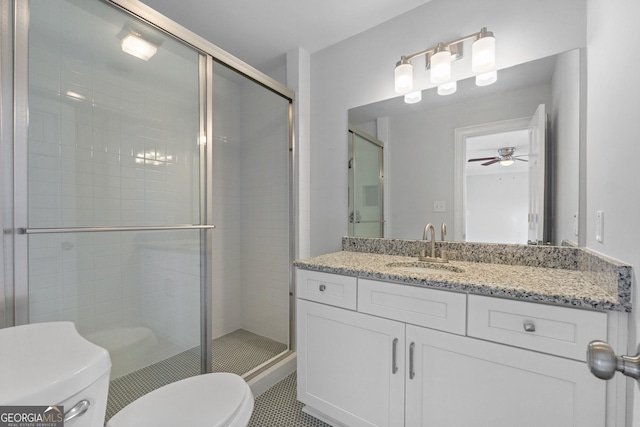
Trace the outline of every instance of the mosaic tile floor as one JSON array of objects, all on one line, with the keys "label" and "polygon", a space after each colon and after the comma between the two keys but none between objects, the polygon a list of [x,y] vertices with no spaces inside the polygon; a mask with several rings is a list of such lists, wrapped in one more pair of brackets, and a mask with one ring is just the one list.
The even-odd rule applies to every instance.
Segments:
[{"label": "mosaic tile floor", "polygon": [[295,372],[273,386],[258,397],[255,401],[254,411],[248,427],[330,427],[329,425],[301,411],[304,405],[296,400],[296,389],[297,379],[296,372]]},{"label": "mosaic tile floor", "polygon": [[[111,380],[106,415],[107,420],[128,404],[145,394],[164,385],[196,375],[200,374],[199,348],[195,348],[121,377]],[[231,372],[241,375],[288,349],[286,345],[270,339],[240,329],[221,337],[213,340],[213,372]]]}]

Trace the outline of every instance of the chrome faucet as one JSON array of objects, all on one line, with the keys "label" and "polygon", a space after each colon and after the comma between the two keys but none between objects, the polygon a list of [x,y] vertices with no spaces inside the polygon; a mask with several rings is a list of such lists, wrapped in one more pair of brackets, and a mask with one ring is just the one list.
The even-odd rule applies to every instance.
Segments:
[{"label": "chrome faucet", "polygon": [[[430,223],[428,223],[425,227],[423,233],[423,240],[427,240],[427,236],[429,232],[431,232],[430,247],[430,256],[431,258],[435,258],[435,230],[434,226]],[[427,255],[425,254],[424,253],[423,257]]]},{"label": "chrome faucet", "polygon": [[[430,255],[427,255],[427,250],[425,249],[421,250],[419,258],[422,261],[434,262],[447,263],[448,259],[445,252],[441,251],[443,256],[439,257],[436,257],[435,244],[436,234],[434,226],[429,222],[425,227],[423,233],[423,241],[428,239],[430,232],[430,237],[427,242],[430,244]],[[446,234],[446,226],[443,222],[441,230],[442,231],[441,238],[443,242]]]},{"label": "chrome faucet", "polygon": [[447,228],[445,223],[442,223],[441,230],[441,241],[445,242],[445,237],[447,233]]}]

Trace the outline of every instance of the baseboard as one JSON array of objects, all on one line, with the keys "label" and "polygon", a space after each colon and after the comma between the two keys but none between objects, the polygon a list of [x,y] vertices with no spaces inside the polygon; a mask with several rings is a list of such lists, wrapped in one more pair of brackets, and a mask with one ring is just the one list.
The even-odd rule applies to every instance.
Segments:
[{"label": "baseboard", "polygon": [[333,427],[346,427],[345,425],[327,416],[322,413],[315,410],[307,405],[302,408],[302,411],[311,416]]}]

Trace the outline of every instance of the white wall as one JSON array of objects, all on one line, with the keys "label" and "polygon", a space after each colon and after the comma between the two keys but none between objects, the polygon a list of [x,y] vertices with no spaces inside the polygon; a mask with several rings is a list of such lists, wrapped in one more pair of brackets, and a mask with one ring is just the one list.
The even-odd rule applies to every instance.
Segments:
[{"label": "white wall", "polygon": [[[636,355],[640,328],[640,296],[636,289],[640,259],[640,229],[637,225],[640,209],[640,168],[637,163],[640,156],[640,131],[640,81],[637,76],[637,71],[640,67],[640,57],[636,54],[629,55],[621,40],[637,40],[637,18],[640,14],[640,3],[636,0],[588,0],[588,50],[587,165],[587,247],[631,264],[634,268],[634,287],[633,298],[634,310],[630,324],[629,354]],[[602,243],[595,240],[595,215],[598,210],[605,211],[604,239]],[[638,386],[634,383],[633,414],[633,426],[640,426],[640,402]]]},{"label": "white wall", "polygon": [[580,81],[575,77],[580,75],[580,68],[579,51],[574,50],[559,55],[554,71],[554,76],[552,82],[552,102],[548,111],[551,130],[551,145],[552,181],[554,185],[553,195],[552,242],[559,245],[563,239],[568,239],[578,243],[578,237],[574,232],[574,214],[579,211],[579,164],[580,138]]},{"label": "white wall", "polygon": [[474,242],[526,244],[528,237],[528,225],[527,221],[528,207],[528,172],[511,173],[506,172],[502,173],[473,175],[467,175],[466,224],[466,235],[467,241]]},{"label": "white wall", "polygon": [[[479,2],[472,0],[434,0],[414,10],[312,55],[311,60],[312,91],[311,142],[311,255],[334,251],[340,249],[340,240],[347,232],[347,170],[344,166],[347,158],[347,109],[395,96],[393,85],[393,70],[401,55],[419,51],[440,42],[476,32],[484,25],[496,34],[498,51],[497,66],[503,68],[554,54],[585,45],[586,0],[546,0],[533,2],[526,0],[496,0]],[[458,79],[470,77],[468,59],[454,65],[454,77]],[[417,71],[415,85],[418,90],[430,87],[427,78],[428,74]]]}]

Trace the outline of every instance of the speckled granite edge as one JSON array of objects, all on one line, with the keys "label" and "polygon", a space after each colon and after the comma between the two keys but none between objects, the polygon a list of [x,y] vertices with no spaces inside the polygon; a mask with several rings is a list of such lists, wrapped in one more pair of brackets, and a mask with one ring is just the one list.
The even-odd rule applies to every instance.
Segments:
[{"label": "speckled granite edge", "polygon": [[[607,305],[595,307],[591,302],[588,306],[600,309],[631,312],[632,271],[630,266],[586,248],[503,244],[451,242],[436,242],[436,249],[448,251],[449,259],[462,261],[563,269],[581,271],[592,284],[599,287],[611,295],[617,295],[618,303],[611,306]],[[346,251],[403,256],[416,256],[422,249],[426,249],[428,245],[425,241],[419,240],[343,237],[342,242],[342,250]],[[491,293],[497,296],[501,293]],[[514,296],[510,291],[509,296]],[[525,299],[533,299],[529,296]]]},{"label": "speckled granite edge", "polygon": [[[573,270],[578,270],[578,256],[579,248],[550,246],[536,246],[509,244],[450,242],[444,242],[436,241],[436,251],[446,250],[450,259],[463,261],[551,268],[557,268]],[[358,252],[405,256],[415,256],[423,249],[428,249],[428,243],[423,240],[342,237],[342,250]]]},{"label": "speckled granite edge", "polygon": [[608,292],[614,295],[618,295],[619,301],[628,301],[629,311],[631,306],[632,272],[632,267],[616,260],[605,256],[594,251],[585,248],[578,251],[578,269],[586,274],[590,276],[590,281],[597,284]]},{"label": "speckled granite edge", "polygon": [[529,292],[506,289],[499,289],[486,286],[461,284],[413,278],[409,279],[405,276],[399,276],[367,272],[345,268],[336,268],[304,263],[297,261],[296,266],[304,269],[334,274],[354,276],[362,278],[404,283],[412,285],[434,287],[439,289],[514,299],[566,306],[576,308],[610,311],[631,312],[631,304],[617,303],[606,301],[596,301],[585,298],[574,298],[561,295],[545,295],[534,292]]}]

